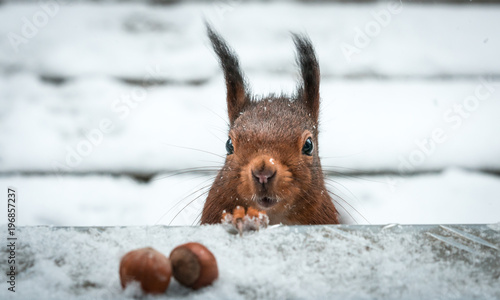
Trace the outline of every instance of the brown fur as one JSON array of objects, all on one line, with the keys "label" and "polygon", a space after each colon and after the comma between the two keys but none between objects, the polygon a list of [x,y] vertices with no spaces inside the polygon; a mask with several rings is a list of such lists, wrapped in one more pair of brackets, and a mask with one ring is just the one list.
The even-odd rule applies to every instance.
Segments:
[{"label": "brown fur", "polygon": [[[227,156],[224,166],[219,172],[209,192],[202,214],[201,223],[206,224],[220,223],[223,210],[231,211],[238,205],[245,207],[255,207],[266,210],[272,224],[338,224],[338,215],[325,185],[318,150],[319,80],[319,68],[312,45],[306,36],[293,35],[297,51],[297,60],[301,71],[302,81],[295,96],[289,97],[271,95],[259,100],[252,97],[248,91],[236,57],[225,43],[211,28],[207,26],[209,37],[220,61],[226,80],[228,112],[230,124],[229,133],[235,152]],[[303,153],[302,149],[308,137],[312,139],[314,146],[313,152],[310,156]],[[266,202],[269,198],[274,205],[266,208]]]}]

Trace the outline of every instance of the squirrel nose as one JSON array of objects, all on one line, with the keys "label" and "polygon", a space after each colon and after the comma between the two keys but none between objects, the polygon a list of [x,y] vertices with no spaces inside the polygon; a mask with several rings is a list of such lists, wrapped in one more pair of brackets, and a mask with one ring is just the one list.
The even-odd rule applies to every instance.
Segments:
[{"label": "squirrel nose", "polygon": [[272,179],[276,172],[277,171],[269,169],[265,169],[261,171],[252,170],[252,174],[255,180],[261,184],[266,184]]}]

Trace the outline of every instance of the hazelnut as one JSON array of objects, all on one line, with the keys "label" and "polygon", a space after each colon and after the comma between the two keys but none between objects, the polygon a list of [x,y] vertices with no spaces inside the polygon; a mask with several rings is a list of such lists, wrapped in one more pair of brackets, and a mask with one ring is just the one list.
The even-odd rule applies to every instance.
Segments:
[{"label": "hazelnut", "polygon": [[172,271],[170,261],[166,256],[152,248],[148,247],[131,251],[124,255],[120,263],[120,267],[119,271],[121,284],[124,289],[130,282],[135,281],[139,282],[143,291],[147,293],[156,294],[164,293],[168,287],[170,282]]},{"label": "hazelnut", "polygon": [[216,260],[213,254],[204,246],[198,243],[189,243],[178,246],[170,252],[170,259],[172,264],[173,274],[174,278],[180,283],[195,290],[211,284],[218,276],[218,269]]}]

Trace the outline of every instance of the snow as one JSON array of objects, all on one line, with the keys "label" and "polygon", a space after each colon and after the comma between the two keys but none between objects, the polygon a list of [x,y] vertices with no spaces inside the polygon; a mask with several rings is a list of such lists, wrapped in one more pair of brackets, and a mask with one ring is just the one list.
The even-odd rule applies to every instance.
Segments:
[{"label": "snow", "polygon": [[[224,145],[227,138],[224,87],[221,74],[203,86],[168,85],[145,88],[143,94],[135,87],[107,77],[93,77],[76,79],[59,87],[42,82],[36,76],[24,73],[6,77],[0,89],[0,97],[11,100],[1,102],[3,108],[1,118],[4,138],[0,141],[0,171],[109,171],[154,172],[194,167],[218,166],[224,161],[216,155],[225,155]],[[320,142],[324,165],[363,171],[384,170],[398,171],[404,160],[411,164],[411,170],[436,170],[450,166],[485,169],[500,169],[500,139],[494,138],[500,123],[497,113],[500,109],[500,81],[459,80],[448,82],[366,81],[333,80],[325,79],[322,86],[323,99]],[[280,76],[263,76],[254,82],[256,92],[262,85],[290,81],[289,91],[293,90],[293,79]],[[491,87],[492,92],[482,100],[478,100],[476,109],[466,110],[464,102],[470,96],[474,96],[477,86],[486,94]],[[441,143],[432,142],[433,132],[438,129],[444,131]],[[125,109],[125,105],[118,102],[125,98],[134,99],[134,107]],[[103,119],[111,121],[112,127],[108,132],[99,128]],[[454,110],[454,104],[463,104],[465,116]],[[101,135],[93,143],[91,131]],[[188,147],[202,151],[195,151],[179,147]],[[83,147],[84,142],[91,147]]]},{"label": "snow", "polygon": [[[223,34],[239,55],[254,92],[258,95],[281,91],[292,93],[296,87],[297,74],[289,31],[307,32],[315,44],[322,69],[322,98],[320,146],[324,169],[334,175],[331,190],[347,200],[337,204],[353,210],[354,220],[344,211],[345,222],[380,223],[481,223],[499,221],[493,212],[498,208],[498,177],[476,172],[500,169],[500,140],[498,136],[500,101],[497,54],[500,47],[494,31],[500,19],[499,6],[405,5],[399,13],[392,13],[390,22],[349,62],[341,52],[341,44],[353,42],[357,30],[390,11],[385,3],[362,4],[247,3],[233,2],[226,5],[193,3],[160,6],[132,3],[83,3],[64,5],[16,51],[7,37],[0,41],[0,131],[0,170],[3,184],[17,184],[27,204],[22,224],[95,225],[189,224],[196,221],[204,196],[196,192],[197,186],[209,187],[211,179],[203,171],[214,173],[223,163],[227,127],[223,78],[205,35],[202,14]],[[28,21],[45,9],[43,5],[6,3],[0,7],[0,34],[22,33]],[[96,174],[145,174],[184,171],[191,168],[195,173],[185,178],[176,176],[146,184],[139,184],[129,179]],[[196,204],[192,215],[173,217],[193,198]],[[348,181],[350,174],[388,172],[393,175],[371,177],[362,175],[354,181]],[[18,172],[32,173],[32,177],[16,176]],[[37,177],[36,172],[55,176]],[[262,15],[258,23],[251,16]],[[163,80],[167,83],[149,86]]]},{"label": "snow", "polygon": [[[498,136],[500,101],[497,54],[500,45],[494,33],[500,12],[499,6],[404,5],[403,11],[391,16],[391,21],[350,63],[341,52],[341,44],[352,42],[357,27],[361,28],[390,8],[381,3],[365,4],[241,3],[235,2],[227,5],[192,3],[162,6],[131,3],[79,4],[65,5],[16,52],[8,38],[0,40],[0,131],[0,181],[5,185],[16,185],[21,189],[24,225],[144,225],[165,224],[188,225],[196,222],[212,175],[223,163],[227,129],[225,95],[223,78],[205,35],[202,14],[223,34],[239,55],[254,92],[258,95],[281,91],[292,94],[296,86],[297,74],[289,31],[307,32],[315,44],[322,69],[320,147],[324,169],[332,175],[330,189],[346,201],[337,200],[346,223],[478,223],[497,222],[499,187],[498,177],[477,172],[500,169],[500,140]],[[26,21],[44,9],[40,4],[8,4],[0,6],[0,34],[20,33]],[[109,177],[109,173],[159,174],[152,183],[138,183],[125,177]],[[388,176],[351,175],[389,171]],[[171,176],[185,170],[194,171],[187,176]],[[252,15],[263,14],[260,22],[254,22]],[[31,177],[17,176],[17,172],[32,173]],[[50,78],[63,79],[63,83],[51,82]],[[38,177],[35,172],[54,174]]]},{"label": "snow", "polygon": [[[177,245],[192,241],[201,242],[214,252],[219,264],[220,278],[213,286],[193,292],[172,281],[167,298],[214,299],[500,299],[499,252],[466,238],[468,233],[500,246],[500,177],[484,171],[499,172],[500,52],[500,5],[422,5],[406,3],[396,12],[385,2],[360,4],[334,3],[220,1],[212,3],[180,3],[166,6],[126,2],[60,4],[52,8],[46,23],[33,19],[48,8],[37,2],[19,4],[12,1],[0,5],[0,152],[0,187],[15,186],[18,192],[18,268],[16,299],[137,299],[137,286],[122,291],[118,277],[118,261],[128,250],[151,246],[167,255]],[[205,34],[204,19],[208,19],[236,50],[255,95],[284,92],[293,93],[298,79],[290,31],[308,33],[315,46],[322,71],[320,149],[327,182],[345,224],[395,224],[388,226],[358,226],[277,227],[241,237],[230,235],[219,226],[185,227],[198,222],[208,188],[224,160],[227,122],[223,77]],[[447,225],[467,233],[459,235],[441,226],[400,226],[396,224],[489,224],[482,226]],[[31,23],[38,23],[24,43],[12,45],[12,34],[22,35]],[[137,182],[126,174],[156,174],[150,182]],[[378,21],[381,31],[358,43],[361,35],[376,27]],[[0,298],[13,297],[3,286],[0,290]],[[354,55],[346,54],[346,45],[358,47]],[[0,258],[0,269],[7,269],[7,261]],[[0,207],[6,207],[7,197],[1,196]],[[467,252],[452,246],[456,242]]]},{"label": "snow", "polygon": [[[321,153],[327,164],[359,172],[389,170],[397,172],[413,156],[411,171],[438,170],[448,167],[499,169],[500,138],[495,139],[500,101],[497,56],[500,46],[495,30],[500,24],[500,8],[496,6],[405,5],[399,13],[391,15],[389,23],[349,62],[342,53],[340,45],[354,43],[357,28],[363,28],[377,17],[389,13],[386,3],[363,4],[245,3],[236,2],[210,4],[192,3],[163,6],[152,6],[134,3],[83,3],[60,6],[53,16],[16,50],[8,38],[0,40],[0,98],[10,100],[0,102],[2,137],[0,141],[0,171],[83,172],[157,172],[196,167],[219,165],[222,160],[209,154],[172,146],[189,147],[223,156],[227,129],[222,75],[207,40],[202,16],[210,20],[237,52],[254,91],[257,95],[282,91],[293,93],[297,77],[290,31],[308,32],[316,47],[322,71],[322,100]],[[21,34],[26,26],[45,7],[38,4],[5,3],[0,10],[0,35]],[[423,156],[417,143],[429,142],[436,129],[441,129],[446,139]],[[103,138],[89,146],[88,135],[99,131]],[[42,78],[66,79],[61,86],[48,82]],[[102,120],[113,126],[107,133],[100,129]],[[149,87],[148,83],[163,80],[171,84]],[[454,107],[459,104],[466,107],[462,116]],[[82,147],[79,159],[75,157],[78,145]],[[119,79],[134,80],[136,85],[128,84]],[[253,16],[257,14],[261,16],[256,23]],[[449,76],[455,80],[441,80]]]},{"label": "snow", "polygon": [[[324,76],[374,73],[389,76],[431,76],[439,74],[460,75],[497,74],[500,67],[497,57],[500,41],[496,38],[500,11],[495,5],[430,5],[424,6],[407,3],[396,13],[389,12],[387,3],[359,4],[277,2],[265,3],[248,3],[237,1],[208,3],[191,3],[162,6],[149,6],[145,4],[125,3],[118,5],[111,3],[61,5],[45,26],[39,26],[27,43],[19,45],[16,51],[7,38],[0,41],[0,64],[7,70],[20,70],[51,75],[80,76],[86,74],[111,75],[121,77],[140,77],[145,67],[155,61],[169,71],[165,78],[188,79],[206,79],[219,71],[208,46],[202,18],[210,20],[231,43],[240,55],[244,69],[261,72],[296,72],[290,63],[294,59],[289,31],[308,32],[315,44],[322,62],[322,72]],[[32,22],[37,12],[44,9],[36,4],[24,5],[7,3],[0,12],[0,36],[6,36],[11,32],[22,35],[23,17]],[[372,35],[367,45],[359,45],[360,52],[349,62],[342,52],[342,43],[355,46],[356,27],[363,31],[383,13],[389,14],[389,22],[379,22],[380,32]]]},{"label": "snow", "polygon": [[[30,177],[18,176],[0,177],[0,186],[13,186],[18,189],[19,195],[18,207],[20,212],[19,225],[92,226],[186,225],[198,224],[206,193],[212,182],[214,176],[202,175],[180,175],[162,174],[153,179],[150,183],[139,183],[127,177],[89,176],[58,176]],[[497,197],[500,193],[500,179],[496,176],[458,169],[449,169],[441,173],[406,177],[384,176],[351,176],[327,178],[328,189],[333,193],[336,204],[342,215],[342,221],[347,223],[368,224],[386,224],[390,223],[411,224],[472,224],[495,223],[499,221],[500,202]],[[6,207],[6,197],[1,203]]]},{"label": "snow", "polygon": [[[217,260],[219,271],[219,278],[213,285],[197,291],[188,290],[173,280],[164,296],[145,298],[150,299],[166,298],[171,299],[313,299],[327,298],[346,299],[497,299],[500,294],[498,282],[498,251],[460,238],[437,226],[420,227],[373,227],[365,229],[327,226],[269,228],[258,233],[245,235],[241,238],[224,231],[221,226],[179,227],[148,226],[144,227],[112,228],[80,228],[23,227],[18,232],[22,247],[18,252],[21,270],[17,280],[16,299],[137,299],[137,286],[121,291],[118,274],[119,260],[128,251],[150,245],[167,256],[175,246],[192,241],[200,242],[213,252]],[[500,235],[485,226],[466,228],[451,226],[456,230],[464,231],[498,244]],[[469,245],[471,253],[444,245],[428,234],[445,237]],[[4,298],[11,295],[6,289],[0,289],[0,296]],[[0,264],[5,267],[6,261],[1,260]]]}]

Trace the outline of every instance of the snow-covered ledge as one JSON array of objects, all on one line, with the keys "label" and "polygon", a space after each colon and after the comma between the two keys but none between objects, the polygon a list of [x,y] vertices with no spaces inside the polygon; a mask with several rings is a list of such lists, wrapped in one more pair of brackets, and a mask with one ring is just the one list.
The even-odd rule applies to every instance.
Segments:
[{"label": "snow-covered ledge", "polygon": [[[395,225],[281,226],[246,234],[242,237],[229,234],[220,226],[176,227],[155,226],[149,227],[18,227],[15,253],[16,279],[15,294],[7,290],[9,286],[4,279],[0,293],[0,299],[133,299],[138,292],[133,285],[124,292],[120,285],[118,271],[120,258],[128,251],[148,245],[167,255],[175,246],[192,241],[200,242],[215,254],[219,268],[219,279],[211,286],[195,291],[182,287],[173,279],[167,292],[158,298],[209,299],[312,299],[327,298],[350,299],[438,299],[446,298],[461,299],[500,299],[500,223],[491,225]],[[0,265],[4,274],[9,271],[8,256],[13,253],[2,246]],[[7,242],[6,229],[1,238]]]}]

